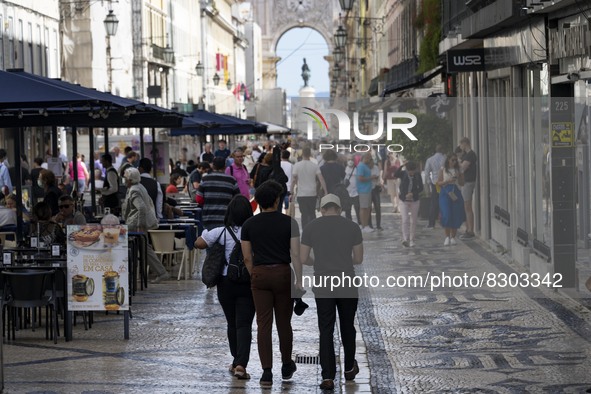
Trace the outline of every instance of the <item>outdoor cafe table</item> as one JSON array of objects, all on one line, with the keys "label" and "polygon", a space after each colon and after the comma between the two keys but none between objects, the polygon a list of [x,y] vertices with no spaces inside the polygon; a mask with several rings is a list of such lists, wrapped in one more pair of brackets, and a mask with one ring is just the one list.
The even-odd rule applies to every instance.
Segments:
[{"label": "outdoor cafe table", "polygon": [[[46,252],[37,253],[37,248],[15,248],[13,249],[5,249],[5,252],[9,250],[15,253],[14,260],[12,265],[2,265],[0,269],[13,271],[20,270],[55,270],[62,274],[62,280],[64,295],[64,335],[66,341],[72,341],[72,325],[73,315],[68,309],[68,292],[66,276],[67,272],[66,256],[52,256]],[[56,275],[54,276],[56,284],[60,282]],[[31,252],[35,254],[27,254]]]}]

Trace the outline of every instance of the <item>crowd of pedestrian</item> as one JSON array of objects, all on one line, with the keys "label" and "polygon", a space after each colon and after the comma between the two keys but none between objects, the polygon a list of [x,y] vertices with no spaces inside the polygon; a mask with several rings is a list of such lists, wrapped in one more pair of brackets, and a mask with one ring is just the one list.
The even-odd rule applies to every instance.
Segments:
[{"label": "crowd of pedestrian", "polygon": [[[216,150],[208,142],[195,162],[184,147],[176,164],[171,160],[169,185],[162,185],[151,176],[153,163],[127,147],[123,154],[117,146],[110,153],[94,155],[94,186],[100,194],[99,204],[124,220],[130,231],[144,232],[157,227],[158,223],[170,210],[171,196],[184,192],[201,207],[204,230],[194,245],[199,248],[210,248],[217,243],[224,245],[226,262],[240,258],[249,274],[248,280],[237,283],[226,265],[217,286],[218,298],[227,321],[227,333],[232,362],[229,369],[238,379],[249,379],[248,366],[252,336],[252,324],[256,315],[258,351],[262,369],[261,386],[273,385],[273,319],[279,339],[282,379],[289,380],[298,369],[292,357],[294,344],[291,323],[295,301],[300,314],[307,305],[301,301],[303,265],[312,265],[315,278],[331,275],[355,276],[354,266],[363,262],[363,235],[382,230],[381,195],[386,192],[392,205],[392,212],[401,215],[401,238],[403,247],[415,247],[419,205],[425,188],[430,195],[429,228],[434,228],[438,218],[445,231],[444,246],[455,245],[458,229],[466,222],[466,232],[460,239],[474,238],[473,195],[477,178],[477,158],[468,138],[462,138],[457,153],[445,154],[441,145],[425,163],[423,179],[419,162],[394,153],[373,149],[363,154],[340,154],[332,150],[317,153],[311,145],[298,146],[267,143],[228,149],[226,140],[218,140]],[[32,170],[20,178],[33,183],[33,197],[40,200],[27,217],[48,242],[64,240],[64,225],[86,223],[86,217],[78,210],[76,193],[90,190],[90,173],[82,154],[63,168],[65,174],[59,179],[41,158],[35,158]],[[355,337],[354,320],[358,303],[357,289],[344,287],[333,289],[314,286],[318,317],[321,375],[320,389],[333,390],[336,376],[336,362],[334,354],[334,330],[337,313],[344,352],[345,380],[353,380],[359,371],[355,355]],[[10,225],[16,209],[5,151],[0,148],[0,184],[6,207],[0,210],[0,228]],[[171,277],[152,248],[147,247],[147,263],[156,276],[152,283],[158,283]],[[296,222],[293,205],[296,201],[301,215],[300,223]]]}]

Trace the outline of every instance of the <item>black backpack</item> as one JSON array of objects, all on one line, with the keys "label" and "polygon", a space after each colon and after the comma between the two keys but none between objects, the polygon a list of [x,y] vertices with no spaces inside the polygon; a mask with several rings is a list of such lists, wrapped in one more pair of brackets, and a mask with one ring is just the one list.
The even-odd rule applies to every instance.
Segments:
[{"label": "black backpack", "polygon": [[226,228],[234,240],[235,241],[235,245],[230,255],[227,270],[227,278],[233,282],[238,283],[246,283],[250,282],[250,275],[245,265],[240,242],[232,230],[228,226]]}]

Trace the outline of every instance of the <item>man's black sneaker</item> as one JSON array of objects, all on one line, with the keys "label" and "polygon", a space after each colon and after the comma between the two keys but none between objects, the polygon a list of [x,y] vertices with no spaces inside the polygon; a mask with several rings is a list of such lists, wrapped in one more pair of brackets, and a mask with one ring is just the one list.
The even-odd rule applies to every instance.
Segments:
[{"label": "man's black sneaker", "polygon": [[260,385],[265,387],[269,387],[272,386],[273,382],[273,377],[271,369],[264,369],[262,376],[260,379]]},{"label": "man's black sneaker", "polygon": [[345,371],[344,374],[346,381],[350,381],[355,379],[355,376],[359,373],[359,369],[357,361],[355,359],[353,368],[349,371]]},{"label": "man's black sneaker", "polygon": [[297,367],[294,361],[292,359],[289,363],[285,363],[283,364],[281,369],[282,375],[282,379],[287,380],[291,379],[294,373],[297,369]]},{"label": "man's black sneaker", "polygon": [[334,381],[331,379],[324,379],[319,386],[321,390],[334,390]]}]

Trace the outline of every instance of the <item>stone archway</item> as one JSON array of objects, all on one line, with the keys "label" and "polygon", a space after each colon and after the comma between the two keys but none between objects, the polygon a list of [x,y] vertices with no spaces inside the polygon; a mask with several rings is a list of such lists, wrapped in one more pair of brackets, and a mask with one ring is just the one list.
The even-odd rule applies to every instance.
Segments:
[{"label": "stone archway", "polygon": [[263,89],[271,89],[276,87],[277,74],[276,65],[280,58],[276,56],[276,47],[281,37],[292,28],[301,27],[308,27],[314,29],[324,38],[331,54],[333,49],[333,42],[332,38],[338,24],[338,18],[340,7],[337,0],[254,0],[254,21],[261,26],[263,66]]}]

